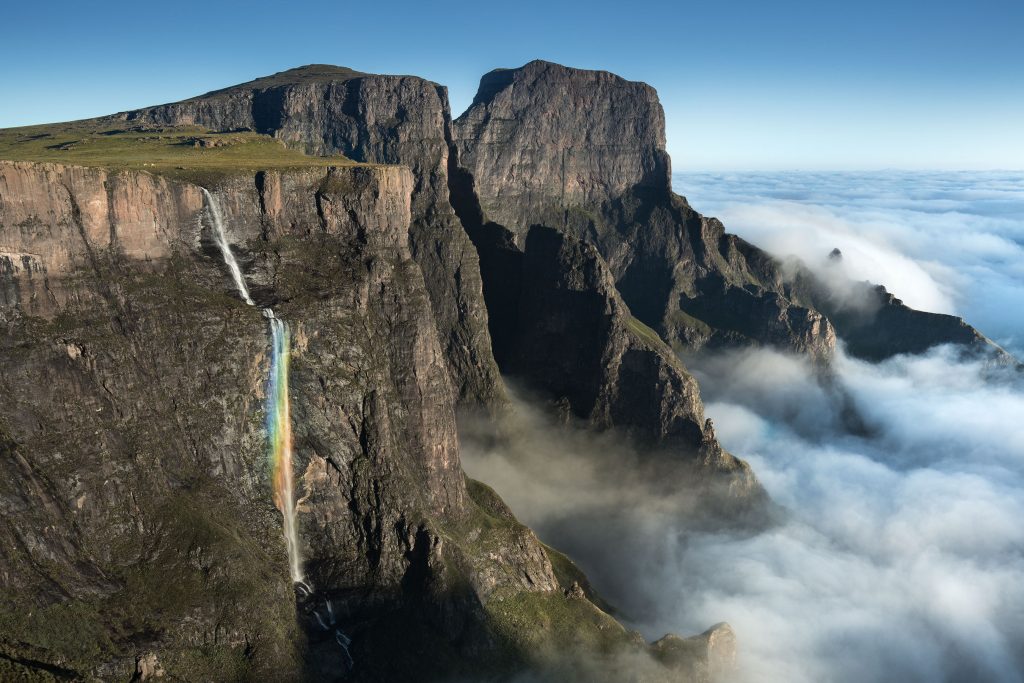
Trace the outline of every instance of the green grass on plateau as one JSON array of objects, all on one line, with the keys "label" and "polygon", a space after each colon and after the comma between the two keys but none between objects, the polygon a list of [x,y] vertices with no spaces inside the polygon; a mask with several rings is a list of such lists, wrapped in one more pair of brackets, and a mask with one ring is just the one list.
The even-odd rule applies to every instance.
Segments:
[{"label": "green grass on plateau", "polygon": [[102,119],[75,122],[0,129],[0,160],[58,163],[115,170],[141,170],[186,179],[197,174],[350,165],[356,163],[342,156],[313,157],[287,147],[278,139],[248,131],[221,133],[194,126],[174,127],[139,126],[118,120]]}]

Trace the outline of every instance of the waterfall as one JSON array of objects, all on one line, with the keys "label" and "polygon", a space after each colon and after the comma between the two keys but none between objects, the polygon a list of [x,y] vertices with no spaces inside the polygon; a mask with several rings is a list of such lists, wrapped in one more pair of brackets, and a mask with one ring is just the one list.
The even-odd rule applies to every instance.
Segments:
[{"label": "waterfall", "polygon": [[255,305],[250,295],[240,268],[231,250],[224,230],[222,217],[219,204],[206,188],[201,188],[203,194],[209,207],[216,233],[217,242],[222,254],[224,261],[230,272],[237,290],[245,302],[251,306]]},{"label": "waterfall", "polygon": [[284,520],[284,532],[288,553],[290,574],[294,583],[303,583],[292,472],[292,438],[288,381],[290,357],[290,334],[287,324],[276,317],[270,309],[263,309],[270,322],[272,341],[272,360],[267,398],[266,417],[270,446],[275,504],[282,513]]},{"label": "waterfall", "polygon": [[[289,391],[290,333],[287,323],[276,316],[270,307],[261,309],[269,322],[271,334],[271,364],[266,401],[266,427],[268,435],[275,506],[282,512],[290,575],[299,595],[305,600],[313,598],[313,590],[304,578],[299,540],[293,478],[292,453],[292,438]],[[217,243],[239,294],[248,305],[255,306],[247,287],[244,277],[227,240],[219,204],[212,194],[205,188],[201,188],[215,228]],[[337,625],[331,600],[326,600],[327,621],[314,609],[313,614],[324,632],[333,632],[334,639],[344,655],[346,668],[353,669],[355,664],[350,651],[352,640]]]},{"label": "waterfall", "polygon": [[[266,424],[270,448],[270,457],[273,473],[274,502],[284,517],[283,523],[291,580],[309,592],[304,580],[299,542],[292,468],[292,438],[288,381],[290,354],[290,335],[287,323],[276,317],[271,308],[263,308],[262,312],[270,323],[272,354],[266,401]],[[240,268],[227,240],[219,204],[213,195],[205,188],[200,188],[209,208],[216,235],[217,243],[239,294],[248,305],[255,306],[249,292]]]}]

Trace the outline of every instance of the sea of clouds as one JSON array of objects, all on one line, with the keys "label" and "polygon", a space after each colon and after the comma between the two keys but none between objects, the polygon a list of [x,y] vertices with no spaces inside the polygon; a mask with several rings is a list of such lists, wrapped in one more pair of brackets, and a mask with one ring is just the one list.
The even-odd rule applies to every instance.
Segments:
[{"label": "sea of clouds", "polygon": [[991,338],[1020,354],[1024,349],[1024,172],[890,172],[864,173],[675,173],[673,186],[700,212],[721,218],[728,230],[779,256],[797,256],[813,268],[824,266],[833,247],[842,250],[844,270],[853,278],[882,284],[913,308],[960,315]]},{"label": "sea of clouds", "polygon": [[[464,435],[464,463],[469,474],[490,483],[541,537],[574,557],[627,623],[653,639],[667,632],[693,634],[723,620],[735,628],[740,643],[738,681],[806,681],[1024,681],[1024,385],[1018,373],[961,358],[953,349],[937,348],[924,355],[870,364],[838,354],[833,382],[823,383],[804,359],[768,350],[747,350],[689,359],[720,439],[731,452],[748,460],[783,514],[781,522],[757,534],[691,528],[694,500],[645,475],[644,456],[609,435],[596,436],[550,424],[527,398],[520,401],[518,438],[499,446],[469,428]],[[722,217],[728,229],[782,256],[797,255],[812,264],[838,246],[853,274],[882,284],[914,306],[961,315],[1019,356],[1024,335],[1024,174],[891,174],[713,174],[676,177],[676,187],[700,210]],[[849,430],[851,409],[864,429]]]}]

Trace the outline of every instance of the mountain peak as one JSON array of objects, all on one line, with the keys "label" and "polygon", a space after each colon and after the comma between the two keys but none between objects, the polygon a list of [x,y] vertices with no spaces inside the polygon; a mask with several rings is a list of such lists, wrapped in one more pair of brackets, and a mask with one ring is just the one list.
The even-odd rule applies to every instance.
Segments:
[{"label": "mountain peak", "polygon": [[665,149],[665,119],[656,91],[647,84],[629,81],[609,72],[578,69],[536,59],[516,69],[497,69],[483,76],[473,104],[454,124],[460,162],[474,178],[475,188],[487,218],[513,231],[520,239],[541,214],[549,225],[567,211],[586,212],[636,188],[664,194],[670,189],[670,161]]},{"label": "mountain peak", "polygon": [[497,68],[484,75],[481,79],[479,89],[473,103],[474,105],[489,99],[512,83],[522,81],[534,82],[540,80],[558,82],[586,82],[594,84],[608,84],[620,86],[631,86],[648,91],[655,100],[657,95],[653,87],[643,82],[631,81],[609,71],[577,68],[539,59],[535,59],[521,66],[512,68]]},{"label": "mountain peak", "polygon": [[280,86],[330,82],[341,82],[361,77],[373,75],[346,67],[324,64],[310,64],[289,69],[243,83],[206,93],[199,97],[206,97],[212,95],[240,90],[260,90]]}]

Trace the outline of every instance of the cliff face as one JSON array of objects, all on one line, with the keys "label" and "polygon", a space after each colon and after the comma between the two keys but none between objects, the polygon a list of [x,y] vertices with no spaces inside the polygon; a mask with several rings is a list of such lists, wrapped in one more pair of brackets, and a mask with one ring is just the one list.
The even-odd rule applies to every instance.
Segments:
[{"label": "cliff face", "polygon": [[[701,215],[671,191],[662,112],[653,88],[606,73],[571,69],[534,61],[520,68],[499,70],[484,76],[472,106],[454,124],[462,198],[469,198],[460,209],[482,257],[505,244],[520,249],[531,225],[551,226],[596,246],[615,278],[616,286],[635,316],[657,331],[677,351],[754,344],[796,351],[824,361],[834,352],[837,334],[847,339],[852,352],[874,358],[924,349],[939,343],[969,343],[972,335],[929,314],[918,314],[882,297],[870,319],[845,315],[823,297],[821,286],[805,271],[795,279],[772,256],[726,232],[719,221]],[[490,277],[484,264],[485,293],[490,300],[503,285]],[[492,335],[504,333],[492,311]],[[884,331],[894,320],[900,332]],[[505,342],[495,338],[496,349]]]},{"label": "cliff face", "polygon": [[456,134],[461,164],[472,173],[485,217],[512,230],[520,247],[528,227],[534,223],[563,224],[560,212],[597,206],[636,189],[667,191],[670,186],[670,161],[665,149],[665,118],[655,90],[647,84],[628,81],[607,72],[578,70],[536,60],[518,69],[500,69],[483,76],[473,106],[457,121]]},{"label": "cliff face", "polygon": [[529,231],[521,260],[515,329],[512,350],[502,367],[542,394],[561,404],[571,415],[601,430],[617,428],[646,450],[675,460],[683,471],[695,472],[697,480],[724,482],[729,494],[752,504],[764,495],[748,465],[721,449],[710,422],[705,419],[697,381],[655,332],[633,317],[616,290],[612,276],[594,247],[553,229],[537,226]]},{"label": "cliff face", "polygon": [[[0,674],[62,677],[315,680],[406,680],[555,668],[567,676],[616,666],[616,654],[642,655],[650,680],[669,680],[714,652],[709,641],[685,641],[698,659],[660,664],[661,650],[645,643],[591,603],[585,579],[569,560],[543,547],[487,486],[465,479],[459,462],[454,413],[456,398],[424,275],[409,246],[415,180],[408,168],[357,166],[222,175],[210,190],[256,306],[241,301],[218,249],[211,202],[196,185],[143,172],[0,161],[0,231],[6,263],[25,265],[4,271],[0,345],[0,469],[0,548]],[[264,426],[269,353],[267,321],[257,307],[271,307],[292,329],[291,400],[299,538],[308,590],[291,586],[280,514],[273,503]]]},{"label": "cliff face", "polygon": [[[369,676],[424,675],[523,662],[508,628],[525,605],[546,615],[558,611],[627,633],[586,600],[567,601],[540,542],[477,485],[469,492],[459,462],[454,413],[455,398],[424,279],[408,247],[413,175],[400,167],[352,167],[224,177],[213,193],[255,300],[292,325],[291,389],[301,545],[312,593],[296,601],[288,577],[280,515],[272,503],[262,420],[269,358],[267,320],[238,298],[216,248],[211,213],[199,187],[141,173],[5,162],[0,163],[0,232],[8,262],[32,262],[33,268],[6,274],[0,363],[2,462],[2,589],[0,658],[12,672],[51,671],[70,676],[128,677],[141,670],[190,679],[322,677],[346,670],[347,657],[336,642],[334,627],[351,637],[350,655]],[[319,626],[329,600],[336,624],[326,631]],[[394,657],[395,642],[402,642],[408,656]]]},{"label": "cliff face", "polygon": [[[664,116],[653,88],[606,73],[572,69],[534,61],[518,69],[496,71],[485,76],[472,106],[455,123],[455,137],[466,193],[475,195],[480,224],[504,227],[518,247],[532,224],[552,226],[595,245],[614,275],[619,291],[636,316],[677,348],[698,349],[708,345],[766,343],[826,358],[835,346],[834,332],[827,319],[788,292],[780,270],[767,254],[726,233],[719,222],[702,217],[670,190],[670,163],[665,149]],[[483,252],[493,240],[477,229],[474,240]]]},{"label": "cliff face", "polygon": [[425,278],[441,341],[460,400],[467,405],[490,405],[503,400],[503,389],[492,359],[476,253],[457,220],[448,199],[449,129],[451,120],[446,88],[417,77],[363,74],[339,67],[315,66],[297,69],[185,101],[121,114],[117,118],[130,124],[175,125],[198,125],[217,131],[248,129],[271,135],[309,154],[325,155],[339,153],[359,162],[408,165],[413,174],[411,248]]}]

